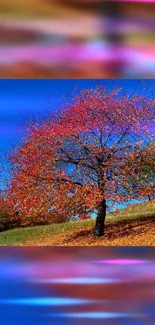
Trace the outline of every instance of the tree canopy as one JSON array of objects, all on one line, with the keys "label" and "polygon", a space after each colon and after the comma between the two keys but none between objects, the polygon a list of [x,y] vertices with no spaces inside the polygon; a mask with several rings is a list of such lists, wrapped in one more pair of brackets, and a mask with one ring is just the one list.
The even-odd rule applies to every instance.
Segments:
[{"label": "tree canopy", "polygon": [[[12,209],[17,210],[22,217],[23,224],[35,224],[36,220],[56,222],[63,222],[76,215],[85,217],[97,210],[97,214],[95,232],[100,237],[104,232],[104,222],[106,215],[106,208],[115,206],[115,204],[128,203],[133,199],[146,199],[148,192],[148,185],[140,173],[145,162],[145,148],[152,140],[154,132],[154,115],[155,99],[136,94],[132,96],[128,94],[124,94],[118,89],[108,90],[101,86],[91,89],[85,89],[57,112],[52,114],[50,118],[39,122],[31,122],[23,139],[22,145],[9,155],[12,166],[12,173],[11,182],[8,194]],[[149,147],[147,162],[153,149]],[[152,196],[153,188],[149,186],[149,192]],[[133,179],[137,180],[134,184]]]}]

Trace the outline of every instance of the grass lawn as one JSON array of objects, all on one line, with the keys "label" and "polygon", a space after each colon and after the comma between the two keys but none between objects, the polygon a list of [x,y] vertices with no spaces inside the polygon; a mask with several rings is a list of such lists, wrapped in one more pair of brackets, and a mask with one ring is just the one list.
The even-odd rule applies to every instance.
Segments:
[{"label": "grass lawn", "polygon": [[105,236],[100,238],[95,238],[93,234],[93,229],[95,220],[94,219],[82,221],[77,221],[60,224],[53,224],[44,226],[40,226],[24,228],[18,228],[0,233],[0,246],[76,246],[155,246],[155,204],[144,203],[146,204],[141,204],[121,210],[118,214],[112,213],[107,215],[105,231]]}]

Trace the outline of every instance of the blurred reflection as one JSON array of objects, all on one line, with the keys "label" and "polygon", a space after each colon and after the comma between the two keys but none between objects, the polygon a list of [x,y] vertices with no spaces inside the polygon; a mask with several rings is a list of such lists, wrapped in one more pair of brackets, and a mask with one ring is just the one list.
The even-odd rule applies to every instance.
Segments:
[{"label": "blurred reflection", "polygon": [[25,0],[21,1],[17,0],[1,0],[0,5],[0,77],[5,78],[115,78],[120,77],[131,78],[135,77],[140,78],[154,78],[155,74],[155,47],[154,43],[155,29],[155,1],[133,1],[75,0]]},{"label": "blurred reflection", "polygon": [[19,325],[36,324],[40,325],[49,324],[54,320],[54,324],[75,324],[79,325],[88,324],[96,325],[106,323],[106,325],[155,325],[155,319],[154,305],[155,297],[155,267],[154,248],[140,248],[136,247],[131,251],[130,247],[122,248],[91,248],[66,247],[30,248],[3,248],[0,249],[0,312],[2,324],[7,325],[14,324]]}]

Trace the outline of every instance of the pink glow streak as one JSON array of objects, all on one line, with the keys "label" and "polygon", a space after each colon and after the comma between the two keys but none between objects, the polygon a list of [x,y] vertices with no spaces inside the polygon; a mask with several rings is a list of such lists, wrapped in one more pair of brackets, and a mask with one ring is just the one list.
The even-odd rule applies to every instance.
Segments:
[{"label": "pink glow streak", "polygon": [[142,3],[155,3],[155,0],[111,0],[109,1],[122,2],[129,2]]},{"label": "pink glow streak", "polygon": [[98,261],[99,263],[112,264],[119,264],[123,265],[136,264],[142,264],[148,262],[144,260],[128,259],[116,259],[114,260],[102,260]]}]

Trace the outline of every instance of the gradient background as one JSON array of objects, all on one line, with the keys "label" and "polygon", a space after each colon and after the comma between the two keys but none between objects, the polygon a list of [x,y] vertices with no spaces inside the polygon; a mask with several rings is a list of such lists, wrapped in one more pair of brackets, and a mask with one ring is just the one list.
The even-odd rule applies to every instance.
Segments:
[{"label": "gradient background", "polygon": [[[0,0],[0,78],[155,78],[155,1],[124,1],[66,0]],[[91,325],[137,325],[155,325],[155,261],[154,248],[145,247],[107,248],[57,248],[53,247],[45,248],[8,248],[0,247],[0,321],[2,325],[32,325],[36,324]],[[0,116],[0,144],[5,153],[13,140],[16,144],[20,137],[17,131],[23,121],[27,121],[31,114],[37,117],[41,106],[43,114],[47,115],[47,106],[51,106],[51,88],[44,82],[43,96],[39,95],[40,87],[36,88],[24,80],[24,93],[18,94],[22,87],[21,81],[11,83],[6,79],[6,83],[2,80],[0,84],[1,97]],[[61,86],[66,92],[66,96],[70,89],[66,84]],[[47,96],[49,101],[47,105]]]},{"label": "gradient background", "polygon": [[155,74],[155,0],[121,0],[109,1],[100,0],[0,0],[0,77],[3,78],[142,78],[153,78]]},{"label": "gradient background", "polygon": [[71,324],[80,325],[87,324],[96,325],[100,324],[113,325],[155,325],[155,267],[154,248],[137,247],[106,248],[99,247],[95,248],[58,248],[54,247],[44,248],[20,248],[0,248],[0,306],[1,324],[6,325],[17,324],[15,325],[48,324],[63,324],[67,325]]}]

